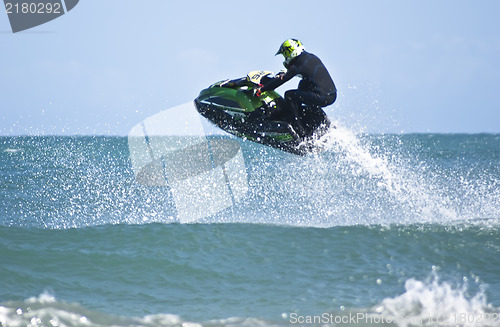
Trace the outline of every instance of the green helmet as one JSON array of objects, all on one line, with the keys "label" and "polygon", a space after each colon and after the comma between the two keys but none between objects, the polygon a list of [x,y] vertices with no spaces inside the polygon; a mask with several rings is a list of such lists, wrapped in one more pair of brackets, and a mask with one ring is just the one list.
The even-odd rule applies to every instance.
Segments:
[{"label": "green helmet", "polygon": [[281,54],[284,56],[285,60],[284,65],[288,65],[292,59],[298,56],[305,50],[303,45],[299,40],[295,39],[288,39],[282,43],[276,55]]}]

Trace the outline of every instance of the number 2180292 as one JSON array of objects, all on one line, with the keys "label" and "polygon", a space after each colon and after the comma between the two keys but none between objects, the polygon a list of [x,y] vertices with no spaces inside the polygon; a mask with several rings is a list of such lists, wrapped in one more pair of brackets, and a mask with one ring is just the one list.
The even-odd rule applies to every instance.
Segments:
[{"label": "number 2180292", "polygon": [[7,14],[62,14],[61,7],[61,3],[56,3],[58,2],[52,3],[48,2],[48,3],[33,2],[15,3],[11,3],[7,2],[5,5]]}]

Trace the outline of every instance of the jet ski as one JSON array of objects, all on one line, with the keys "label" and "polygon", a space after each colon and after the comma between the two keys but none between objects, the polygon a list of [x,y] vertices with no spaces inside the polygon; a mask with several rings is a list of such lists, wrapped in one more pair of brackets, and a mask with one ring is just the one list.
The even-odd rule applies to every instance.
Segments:
[{"label": "jet ski", "polygon": [[254,71],[241,78],[217,82],[202,90],[199,95],[194,101],[197,111],[222,130],[242,138],[291,153],[299,155],[305,155],[319,149],[312,141],[324,135],[331,125],[330,121],[324,111],[319,107],[302,107],[299,114],[303,129],[301,134],[297,133],[298,128],[294,128],[296,118],[287,116],[286,110],[282,110],[285,101],[275,90],[258,93],[259,86],[269,78],[273,78],[273,73],[266,71]]}]

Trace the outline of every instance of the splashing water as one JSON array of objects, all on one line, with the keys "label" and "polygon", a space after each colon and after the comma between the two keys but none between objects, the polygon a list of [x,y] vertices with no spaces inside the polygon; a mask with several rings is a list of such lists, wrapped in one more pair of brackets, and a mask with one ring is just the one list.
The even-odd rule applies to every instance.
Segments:
[{"label": "splashing water", "polygon": [[450,220],[457,218],[457,213],[452,209],[448,208],[438,196],[431,191],[429,185],[426,185],[425,181],[418,176],[418,171],[412,171],[405,167],[399,162],[399,166],[393,166],[386,157],[376,154],[371,154],[368,147],[362,145],[360,141],[352,131],[343,128],[339,128],[332,131],[329,136],[333,142],[330,143],[334,146],[337,146],[337,151],[344,151],[346,160],[357,164],[368,173],[370,177],[378,180],[377,186],[388,191],[393,197],[402,203],[412,205],[422,211],[423,218],[431,219],[430,213],[434,212],[438,218],[443,216]]},{"label": "splashing water", "polygon": [[[358,188],[367,197],[341,197],[347,201],[353,201],[358,208],[364,208],[368,203],[369,209],[378,210],[384,205],[385,218],[374,220],[357,220],[356,223],[383,223],[448,222],[465,219],[498,218],[498,206],[493,203],[499,202],[499,182],[498,177],[483,169],[476,172],[475,178],[471,178],[474,169],[481,168],[479,164],[470,165],[471,157],[444,158],[452,162],[435,166],[434,158],[423,158],[422,153],[434,151],[435,144],[418,135],[413,136],[395,135],[383,136],[357,135],[352,131],[341,126],[335,127],[320,139],[313,141],[321,144],[327,154],[317,154],[306,161],[303,166],[309,176],[322,173],[328,181],[322,185],[307,185],[311,188],[328,190],[328,183],[339,179],[345,183],[330,183],[329,188]],[[396,213],[396,221],[388,219],[388,213]],[[493,153],[490,163],[494,163],[497,153]],[[437,150],[443,152],[452,150],[446,148]],[[340,175],[351,176],[338,179]],[[323,203],[327,208],[329,203]],[[330,174],[323,173],[329,170]]]},{"label": "splashing water", "polygon": [[[237,140],[241,145],[248,182],[248,191],[244,197],[229,208],[199,221],[204,222],[250,222],[320,227],[343,226],[357,224],[407,224],[423,222],[447,223],[459,220],[498,219],[500,196],[498,139],[493,136],[395,135],[358,135],[340,125],[315,142],[322,142],[325,152],[299,157],[246,141]],[[127,140],[123,138],[79,137],[24,138],[5,138],[2,154],[5,169],[2,200],[5,217],[3,224],[60,228],[122,223],[178,222],[169,185],[151,187],[140,185],[135,179],[127,150]],[[14,153],[4,149],[21,149]]]}]

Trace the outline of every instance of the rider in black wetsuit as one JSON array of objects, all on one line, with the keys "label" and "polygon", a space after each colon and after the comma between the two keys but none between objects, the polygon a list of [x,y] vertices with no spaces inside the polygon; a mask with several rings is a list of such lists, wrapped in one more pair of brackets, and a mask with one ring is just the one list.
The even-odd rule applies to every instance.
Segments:
[{"label": "rider in black wetsuit", "polygon": [[313,54],[306,52],[301,42],[295,39],[287,39],[281,46],[276,55],[281,54],[285,57],[284,65],[287,69],[286,73],[279,74],[273,79],[268,80],[263,86],[260,91],[264,91],[273,90],[288,81],[295,76],[299,76],[303,79],[300,82],[297,90],[290,90],[285,92],[285,106],[287,111],[292,114],[295,121],[294,127],[299,135],[304,136],[305,132],[303,125],[299,118],[299,109],[301,105],[323,107],[333,104],[336,100],[337,92],[335,85],[331,77],[326,68],[319,58]]}]

